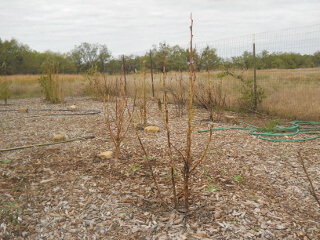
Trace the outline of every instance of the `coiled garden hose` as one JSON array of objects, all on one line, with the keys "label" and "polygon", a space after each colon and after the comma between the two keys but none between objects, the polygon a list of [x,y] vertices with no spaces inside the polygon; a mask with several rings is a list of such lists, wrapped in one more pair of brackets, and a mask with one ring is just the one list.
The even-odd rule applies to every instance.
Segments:
[{"label": "coiled garden hose", "polygon": [[[258,136],[260,139],[269,141],[280,142],[287,142],[292,141],[290,142],[305,141],[312,140],[320,138],[320,122],[302,121],[294,121],[287,124],[280,124],[276,125],[273,130],[264,132],[258,127],[241,121],[239,122],[249,126],[251,128],[237,127],[228,127],[208,129],[198,131],[199,133],[203,132],[221,130],[235,129],[238,130],[248,130],[249,134]],[[300,138],[288,138],[298,134],[300,135],[305,134],[316,135],[312,137]]]}]

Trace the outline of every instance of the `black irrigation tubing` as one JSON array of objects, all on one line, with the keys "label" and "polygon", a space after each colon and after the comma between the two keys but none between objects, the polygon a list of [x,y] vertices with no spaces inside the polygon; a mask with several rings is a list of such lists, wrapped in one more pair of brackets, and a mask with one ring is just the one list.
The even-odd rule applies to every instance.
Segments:
[{"label": "black irrigation tubing", "polygon": [[17,150],[22,149],[35,147],[42,146],[46,146],[58,144],[66,143],[70,142],[83,140],[90,139],[94,138],[94,136],[85,136],[87,137],[82,137],[68,140],[57,142],[44,143],[31,145],[21,146],[12,148],[4,149],[0,149],[0,152],[3,152]]},{"label": "black irrigation tubing", "polygon": [[[26,118],[33,118],[47,116],[70,116],[75,115],[73,116],[86,115],[93,115],[101,113],[101,111],[95,110],[75,110],[57,109],[58,110],[52,109],[28,109],[28,111],[51,112],[71,112],[69,113],[55,113],[39,115],[35,115],[12,119],[11,121],[14,120]],[[0,112],[14,112],[18,112],[18,110],[0,110]]]},{"label": "black irrigation tubing", "polygon": [[[73,112],[71,113],[67,113],[49,114],[39,115],[27,116],[25,117],[12,119],[11,121],[13,120],[25,118],[32,118],[46,116],[59,116],[86,115],[92,115],[101,113],[101,111],[93,110],[74,110],[56,109],[58,110],[52,109],[28,109],[28,111],[40,111],[45,112],[43,111],[58,112]],[[63,141],[57,142],[43,143],[31,145],[15,147],[13,148],[4,149],[0,149],[0,152],[3,152],[16,150],[41,146],[46,146],[71,142],[76,141],[95,138],[94,137],[96,136],[85,136],[87,137],[82,137]],[[0,110],[0,112],[18,112],[18,110]]]}]

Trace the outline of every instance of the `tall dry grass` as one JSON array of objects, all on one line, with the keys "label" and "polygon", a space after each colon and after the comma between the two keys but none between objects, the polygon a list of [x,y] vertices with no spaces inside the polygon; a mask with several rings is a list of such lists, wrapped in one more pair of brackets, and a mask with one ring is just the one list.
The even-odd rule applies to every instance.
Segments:
[{"label": "tall dry grass", "polygon": [[[43,94],[39,84],[39,79],[42,75],[11,75],[6,77],[11,83],[11,98],[17,99],[18,98],[26,98],[41,97]],[[71,96],[82,95],[85,84],[85,79],[82,75],[74,74],[60,74],[59,77],[63,84],[63,89],[66,96]]]},{"label": "tall dry grass", "polygon": [[[278,116],[293,119],[316,121],[320,121],[320,68],[311,68],[307,69],[285,69],[257,70],[257,84],[265,90],[266,97],[260,106],[262,110]],[[224,108],[235,110],[239,109],[239,103],[241,82],[231,76],[227,76],[221,79],[217,77],[218,71],[211,71],[210,76],[214,90],[218,89],[224,98]],[[42,96],[41,90],[38,83],[39,75],[15,75],[6,77],[11,83],[11,98],[23,98],[38,97]],[[85,89],[88,84],[84,76],[74,74],[66,75],[62,74],[59,76],[63,81],[63,85],[65,96],[79,96],[86,94]],[[182,91],[181,84],[185,84],[187,90],[188,78],[188,73],[169,72],[167,75],[167,87],[173,90]],[[130,74],[126,76],[127,82],[128,96],[134,97],[136,92],[135,86],[135,82],[139,81],[143,81],[144,75],[142,72],[137,74]],[[163,76],[160,74],[154,74],[155,99],[161,99],[163,95]],[[206,72],[197,73],[197,84],[195,87],[195,93],[201,93],[200,85],[205,87],[208,81],[208,76]],[[147,75],[146,96],[148,99],[152,99],[152,90],[151,77]],[[114,75],[101,78],[101,83],[108,81],[114,84],[121,76]],[[237,71],[236,73],[242,75],[247,78],[253,78],[253,71]],[[174,96],[168,94],[168,101],[174,103]]]}]

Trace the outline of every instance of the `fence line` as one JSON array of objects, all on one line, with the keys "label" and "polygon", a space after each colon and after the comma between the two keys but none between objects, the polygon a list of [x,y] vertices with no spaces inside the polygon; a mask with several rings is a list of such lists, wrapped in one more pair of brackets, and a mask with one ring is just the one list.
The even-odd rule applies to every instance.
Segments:
[{"label": "fence line", "polygon": [[[219,57],[226,59],[233,57],[241,56],[246,51],[252,53],[252,44],[255,43],[256,47],[256,54],[260,54],[264,51],[268,51],[270,53],[290,53],[309,54],[313,54],[318,51],[320,51],[320,24],[317,24],[309,26],[284,29],[280,30],[257,33],[236,37],[203,42],[198,42],[194,43],[194,47],[199,51],[203,50],[204,48],[208,46],[215,49]],[[148,50],[145,51],[133,52],[132,55],[140,56],[150,51]],[[184,49],[189,49],[188,44],[184,45],[178,45]]]}]

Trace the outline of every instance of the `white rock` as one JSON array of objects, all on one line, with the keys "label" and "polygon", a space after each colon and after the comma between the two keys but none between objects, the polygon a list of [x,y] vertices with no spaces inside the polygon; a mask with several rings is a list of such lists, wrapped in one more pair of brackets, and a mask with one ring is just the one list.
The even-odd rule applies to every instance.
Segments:
[{"label": "white rock", "polygon": [[78,107],[75,105],[71,105],[70,107],[69,105],[69,110],[76,110]]},{"label": "white rock", "polygon": [[109,159],[113,157],[113,152],[111,151],[105,151],[107,152],[103,152],[99,154],[98,153],[98,157],[102,158],[103,159]]},{"label": "white rock", "polygon": [[156,126],[148,126],[144,128],[144,132],[147,133],[155,133],[160,131],[160,128]]},{"label": "white rock", "polygon": [[55,143],[56,142],[65,141],[66,139],[66,138],[65,134],[61,133],[56,133],[58,134],[53,134],[52,139]]}]

